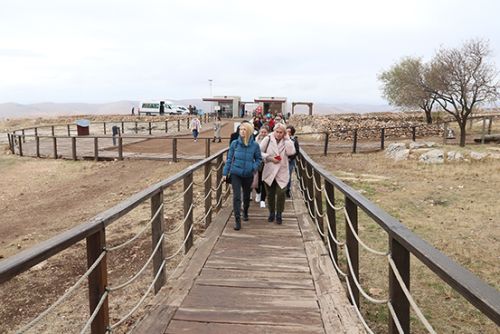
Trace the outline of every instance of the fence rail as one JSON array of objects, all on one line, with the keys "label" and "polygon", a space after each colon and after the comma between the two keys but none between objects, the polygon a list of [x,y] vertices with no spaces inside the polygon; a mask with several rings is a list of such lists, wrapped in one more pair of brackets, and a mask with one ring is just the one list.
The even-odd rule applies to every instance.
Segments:
[{"label": "fence rail", "polygon": [[[183,250],[186,254],[193,244],[193,228],[195,221],[193,214],[194,209],[198,204],[194,204],[193,188],[195,184],[193,175],[196,170],[204,170],[204,180],[199,185],[204,187],[204,198],[199,204],[204,213],[202,218],[196,221],[207,226],[212,220],[212,214],[220,210],[230,188],[226,186],[224,192],[222,177],[223,158],[227,147],[205,159],[194,164],[180,172],[137,193],[126,200],[92,218],[89,222],[80,225],[0,262],[0,284],[4,283],[36,265],[85,239],[87,248],[88,272],[76,283],[80,284],[84,279],[88,277],[89,293],[90,318],[83,328],[82,333],[89,327],[92,333],[103,333],[123,323],[124,319],[110,326],[109,320],[108,299],[116,291],[129,284],[141,274],[150,262],[153,266],[153,280],[146,293],[135,307],[129,312],[125,318],[131,315],[154,287],[155,294],[166,281],[165,274],[166,262]],[[119,250],[123,245],[133,242],[138,236],[134,237],[122,245],[108,247],[106,240],[106,228],[149,199],[151,207],[151,218],[150,223],[153,248],[149,259],[141,270],[131,279],[125,283],[113,286],[108,286],[107,252]],[[164,232],[164,191],[182,180],[184,190],[182,194],[184,218],[179,229],[183,229],[184,237],[181,245],[175,254],[166,257],[163,251],[163,241],[171,234]],[[67,296],[73,288],[68,290],[56,303],[36,318],[19,330],[20,334],[33,326]],[[216,186],[212,186],[212,178],[215,178]],[[168,203],[173,203],[169,198]],[[146,228],[138,233],[143,233]]]},{"label": "fence rail", "polygon": [[[430,333],[435,332],[420,311],[410,295],[410,255],[413,255],[439,277],[444,282],[460,294],[476,308],[500,326],[500,293],[469,271],[462,267],[412,232],[398,221],[353,189],[335,177],[311,159],[302,149],[298,157],[297,174],[305,203],[311,217],[317,225],[318,231],[329,248],[332,261],[340,276],[345,277],[352,303],[360,309],[360,294],[372,302],[386,303],[389,310],[389,333],[410,333],[410,305]],[[375,300],[366,293],[359,284],[359,246],[376,255],[386,257],[389,271],[389,295],[387,300]],[[386,231],[388,238],[388,252],[375,251],[363,243],[358,234],[358,210],[362,210],[370,218]],[[335,211],[343,210],[345,218],[346,241],[340,242],[337,237],[338,223],[335,216]],[[338,261],[339,248],[344,248],[348,265],[346,272],[340,269]],[[335,207],[335,189],[344,195],[344,207]],[[372,332],[363,319],[361,319],[369,333]]]}]

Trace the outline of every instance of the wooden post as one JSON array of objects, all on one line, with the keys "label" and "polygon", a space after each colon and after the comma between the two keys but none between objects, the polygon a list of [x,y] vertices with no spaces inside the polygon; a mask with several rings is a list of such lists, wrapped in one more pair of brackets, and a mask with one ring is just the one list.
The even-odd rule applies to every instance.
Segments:
[{"label": "wooden post", "polygon": [[309,204],[309,208],[312,214],[315,214],[314,201],[314,191],[313,178],[308,176],[313,174],[312,166],[307,162],[305,162],[305,174],[306,178],[305,182],[306,190],[306,194],[307,200]]},{"label": "wooden post", "polygon": [[490,135],[491,135],[492,125],[493,119],[494,118],[490,116],[489,119],[488,125],[488,129],[487,134]]},{"label": "wooden post", "polygon": [[177,131],[180,132],[180,121],[178,118],[177,123]]},{"label": "wooden post", "polygon": [[38,136],[38,129],[36,126],[34,129],[34,135],[37,136]]},{"label": "wooden post", "polygon": [[485,142],[485,136],[486,128],[485,130],[486,124],[486,119],[487,118],[483,117],[482,129],[481,140],[481,144],[484,144]]},{"label": "wooden post", "polygon": [[36,150],[36,157],[40,157],[40,139],[37,135],[35,138]]},{"label": "wooden post", "polygon": [[138,132],[138,123],[139,122],[135,121],[135,127],[134,131],[135,129],[135,134],[139,133]]},{"label": "wooden post", "polygon": [[[409,302],[395,276],[391,267],[389,267],[389,297],[404,333],[410,333],[410,307]],[[400,275],[408,290],[410,290],[410,256],[408,250],[407,250],[393,238],[390,238],[389,243],[391,256],[400,274]],[[399,333],[395,323],[391,317],[389,317],[389,333],[394,334]]]},{"label": "wooden post", "polygon": [[206,158],[210,156],[210,138],[206,138],[205,141],[205,156]]},{"label": "wooden post", "polygon": [[94,137],[94,160],[97,161],[98,161],[99,157],[98,152],[98,137]]},{"label": "wooden post", "polygon": [[[164,201],[163,190],[154,195],[151,199],[151,217],[153,218],[159,209],[159,213],[155,216],[157,217],[152,221],[152,251],[154,250],[158,243],[164,232],[164,212],[163,208],[160,209]],[[159,271],[162,263],[165,258],[164,255],[163,248],[164,241],[162,240],[158,249],[153,256],[153,277],[155,277]],[[156,294],[161,288],[165,284],[166,278],[165,271],[165,267],[161,269],[162,271],[154,285],[154,293]]]},{"label": "wooden post", "polygon": [[103,132],[105,136],[107,133],[107,131],[106,122],[103,122]]},{"label": "wooden post", "polygon": [[217,157],[216,164],[216,166],[220,166],[221,167],[217,170],[216,179],[216,187],[219,187],[216,192],[216,199],[215,197],[216,203],[216,212],[219,212],[222,206],[222,201],[219,202],[220,197],[221,199],[222,193],[222,185],[220,185],[220,183],[222,179],[223,167],[221,164],[223,160],[223,156],[222,154]]},{"label": "wooden post", "polygon": [[70,131],[70,124],[67,124],[67,134],[69,138],[71,136]]},{"label": "wooden post", "polygon": [[124,122],[122,120],[121,125],[121,134],[124,134],[125,130],[124,132],[125,129],[124,126]]},{"label": "wooden post", "polygon": [[[337,239],[336,216],[336,211],[326,202],[326,212],[328,219],[329,226],[334,238]],[[335,205],[335,199],[334,188],[332,184],[325,180],[325,185],[326,195],[331,203]],[[337,245],[334,241],[331,235],[329,233],[329,239],[332,251],[332,255],[336,263],[338,264],[338,250]]]},{"label": "wooden post", "polygon": [[20,136],[18,136],[18,141],[19,151],[19,155],[22,156],[23,156],[22,141],[22,137]]},{"label": "wooden post", "polygon": [[25,143],[26,142],[25,137],[25,131],[26,130],[22,129],[22,142]]},{"label": "wooden post", "polygon": [[207,227],[211,224],[212,220],[212,213],[211,209],[212,205],[212,196],[211,191],[212,183],[212,179],[211,175],[210,177],[212,169],[212,162],[207,162],[204,166],[204,177],[206,180],[204,185],[204,189],[205,203],[204,201],[205,213],[207,216],[205,222],[205,227]]},{"label": "wooden post", "polygon": [[[313,211],[317,217],[317,221],[320,229],[323,234],[325,233],[325,229],[323,217],[323,208],[322,191],[320,191],[316,188],[321,188],[321,177],[319,173],[315,169],[313,172],[313,189],[314,197],[313,202],[314,200],[313,207],[314,211]],[[326,237],[326,236],[322,238],[324,242],[327,242]],[[316,209],[317,206],[317,211]]]},{"label": "wooden post", "polygon": [[190,118],[189,117],[185,120],[187,120],[186,125],[187,129],[190,129]]},{"label": "wooden post", "polygon": [[173,162],[177,162],[177,138],[172,138],[172,160]]},{"label": "wooden post", "polygon": [[327,132],[325,132],[324,150],[324,156],[327,156],[328,150],[329,137],[329,133]]},{"label": "wooden post", "polygon": [[[351,275],[355,274],[354,275],[359,283],[359,246],[355,237],[348,224],[346,216],[345,228],[346,232],[346,247],[348,247],[349,254],[349,258],[353,269],[353,274],[349,270],[348,278],[353,294],[354,300],[351,300],[351,303],[355,304],[359,307],[359,291]],[[345,206],[352,225],[355,232],[358,233],[358,217],[357,206],[351,199],[346,196],[345,199]]]},{"label": "wooden post", "polygon": [[71,137],[72,147],[72,159],[76,161],[77,160],[76,143],[76,137]]},{"label": "wooden post", "polygon": [[168,133],[168,121],[165,121],[165,133]]},{"label": "wooden post", "polygon": [[184,248],[186,254],[189,251],[193,244],[193,237],[194,231],[192,230],[188,237],[188,234],[193,224],[193,209],[190,210],[190,208],[193,203],[193,185],[190,184],[193,182],[193,173],[191,172],[184,177],[184,191],[185,191],[183,204],[185,221],[184,226],[184,239],[188,238],[187,239]]},{"label": "wooden post", "polygon": [[123,139],[120,135],[118,138],[118,158],[119,160],[123,160]]},{"label": "wooden post", "polygon": [[383,150],[384,150],[385,146],[385,128],[381,128],[381,135],[380,140],[381,138],[381,144],[380,149]]},{"label": "wooden post", "polygon": [[53,155],[54,159],[57,159],[58,158],[57,153],[57,139],[54,135],[53,140]]},{"label": "wooden post", "polygon": [[353,151],[351,152],[356,153],[357,147],[357,136],[358,134],[357,129],[354,129],[353,146]]},{"label": "wooden post", "polygon": [[[107,284],[107,256],[105,255],[101,261],[90,274],[88,277],[89,293],[89,300],[90,314],[93,313],[106,290]],[[105,247],[105,231],[104,228],[86,238],[87,246],[87,259],[88,267],[91,267],[101,254]],[[91,334],[103,334],[107,332],[107,328],[109,325],[109,317],[108,298],[106,298],[91,325]]]},{"label": "wooden post", "polygon": [[55,136],[55,130],[54,126],[51,126],[51,135],[54,136]]},{"label": "wooden post", "polygon": [[152,133],[152,129],[151,122],[148,122],[148,130],[150,136]]},{"label": "wooden post", "polygon": [[445,145],[447,140],[446,141],[447,135],[448,124],[446,121],[444,124],[443,142],[443,145]]},{"label": "wooden post", "polygon": [[415,142],[416,140],[416,126],[412,126],[412,141]]}]

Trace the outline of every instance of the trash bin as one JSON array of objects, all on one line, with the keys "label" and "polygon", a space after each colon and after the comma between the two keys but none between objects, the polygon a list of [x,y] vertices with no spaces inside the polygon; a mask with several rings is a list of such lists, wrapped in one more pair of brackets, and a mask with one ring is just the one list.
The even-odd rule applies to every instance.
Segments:
[{"label": "trash bin", "polygon": [[89,135],[89,131],[90,121],[88,120],[78,120],[76,121],[77,129],[77,135],[80,136],[85,136]]}]

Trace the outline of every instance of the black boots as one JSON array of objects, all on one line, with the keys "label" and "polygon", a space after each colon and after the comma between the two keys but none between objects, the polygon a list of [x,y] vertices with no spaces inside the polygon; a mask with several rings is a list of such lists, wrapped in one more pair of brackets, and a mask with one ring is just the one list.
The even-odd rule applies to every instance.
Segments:
[{"label": "black boots", "polygon": [[249,220],[248,211],[249,210],[244,210],[243,215],[243,221],[247,221]]},{"label": "black boots", "polygon": [[269,213],[268,222],[272,223],[270,222],[274,222],[275,218],[275,213],[273,212],[271,212]]},{"label": "black boots", "polygon": [[234,230],[240,230],[241,228],[241,224],[240,217],[236,217],[235,220]]},{"label": "black boots", "polygon": [[215,143],[216,141],[216,137],[214,137],[212,141],[213,142]]},{"label": "black boots", "polygon": [[282,214],[281,212],[277,212],[276,215],[276,223],[278,224],[282,224]]}]

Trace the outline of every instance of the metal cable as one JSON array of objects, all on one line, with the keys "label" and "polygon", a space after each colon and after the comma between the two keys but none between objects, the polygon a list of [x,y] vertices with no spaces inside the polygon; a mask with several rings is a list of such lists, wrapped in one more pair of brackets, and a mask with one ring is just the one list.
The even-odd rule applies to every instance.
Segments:
[{"label": "metal cable", "polygon": [[346,220],[351,230],[351,231],[358,242],[360,244],[368,251],[374,254],[382,256],[386,256],[391,253],[389,251],[383,252],[375,250],[366,245],[359,237],[356,231],[355,231],[349,216],[345,207],[344,209],[344,214],[346,218]]},{"label": "metal cable", "polygon": [[436,333],[432,327],[423,314],[414,300],[402,279],[398,270],[390,254],[387,255],[388,261],[396,278],[398,281],[400,286],[417,316],[429,333],[436,334]]},{"label": "metal cable", "polygon": [[163,233],[167,235],[172,235],[179,231],[179,230],[184,224],[189,216],[189,215],[193,208],[193,204],[192,203],[189,209],[182,222],[183,223],[178,224],[178,226],[174,229],[176,230],[170,231],[166,231]]},{"label": "metal cable", "polygon": [[29,323],[15,333],[23,333],[30,329],[34,326],[63,301],[67,298],[67,296],[73,292],[90,274],[97,266],[102,260],[106,254],[105,249],[101,254],[87,271],[80,277],[75,284],[71,287],[55,302],[43,312],[34,319]]},{"label": "metal cable", "polygon": [[146,292],[139,301],[130,312],[117,322],[110,327],[111,330],[115,328],[120,325],[132,315],[139,307],[145,299],[160,276],[160,275],[163,271],[166,263],[165,259],[161,264],[159,269],[152,282],[148,288]]},{"label": "metal cable", "polygon": [[388,299],[376,299],[367,294],[362,287],[359,282],[358,279],[355,274],[352,265],[349,255],[348,247],[349,246],[345,245],[344,250],[346,254],[347,261],[349,269],[351,275],[350,276],[353,280],[358,289],[365,298],[371,302],[377,304],[386,304],[388,301]]},{"label": "metal cable", "polygon": [[127,281],[117,286],[114,287],[110,287],[107,289],[111,292],[121,289],[127,286],[137,279],[144,271],[152,260],[154,256],[157,252],[163,240],[165,235],[163,234],[162,234],[159,239],[153,251],[148,259],[141,269],[130,279]]},{"label": "metal cable", "polygon": [[106,247],[105,249],[110,252],[115,250],[120,249],[126,246],[135,240],[145,231],[146,231],[149,226],[157,217],[160,212],[163,208],[164,204],[162,203],[154,215],[141,231],[138,232],[134,237],[123,243],[112,247]]},{"label": "metal cable", "polygon": [[85,333],[88,328],[91,324],[97,315],[97,314],[100,310],[109,293],[107,290],[106,290],[101,297],[101,298],[95,309],[83,328],[80,333],[81,334]]}]

